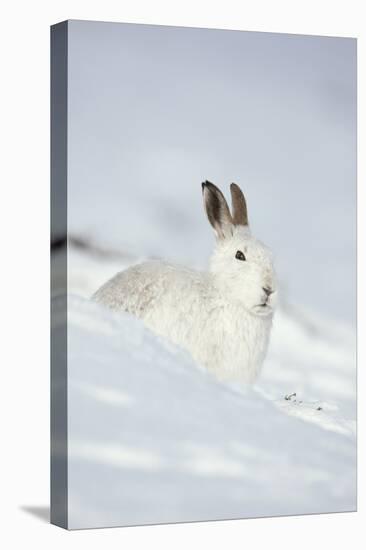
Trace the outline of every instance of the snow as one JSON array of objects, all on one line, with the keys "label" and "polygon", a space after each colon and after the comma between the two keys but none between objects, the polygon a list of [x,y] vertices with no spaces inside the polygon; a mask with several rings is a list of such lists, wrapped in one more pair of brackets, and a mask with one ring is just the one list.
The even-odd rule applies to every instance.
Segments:
[{"label": "snow", "polygon": [[[72,21],[69,26],[68,101],[68,342],[69,526],[75,528],[356,510],[356,238],[356,41],[351,39],[112,24]],[[125,314],[112,313],[89,301],[93,292],[118,271],[141,260],[159,257],[204,270],[213,245],[212,233],[202,208],[200,181],[211,179],[227,194],[229,182],[236,181],[245,191],[253,234],[273,249],[279,280],[280,305],[276,312],[268,356],[257,384],[250,388],[220,383],[196,365],[187,353],[156,337],[137,320]]]},{"label": "snow", "polygon": [[68,343],[68,436],[69,528],[79,528],[346,511],[356,510],[355,353],[354,333],[345,325],[284,303],[276,314],[269,354],[258,382],[253,388],[221,383],[193,362],[189,354],[150,332],[141,321],[127,314],[112,312],[90,301],[88,297],[106,277],[131,263],[132,259],[119,255],[102,255],[99,251],[83,250],[71,245],[69,254]]}]

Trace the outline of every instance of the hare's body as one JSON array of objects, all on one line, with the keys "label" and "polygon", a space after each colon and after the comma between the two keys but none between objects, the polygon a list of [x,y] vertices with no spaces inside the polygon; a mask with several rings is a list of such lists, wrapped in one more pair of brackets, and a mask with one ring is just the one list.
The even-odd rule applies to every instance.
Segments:
[{"label": "hare's body", "polygon": [[152,261],[136,265],[118,274],[99,289],[93,296],[94,300],[114,310],[126,311],[140,318],[154,331],[189,351],[197,361],[221,379],[253,382],[258,374],[267,351],[276,295],[275,278],[270,251],[252,236],[249,230],[245,199],[239,187],[232,183],[233,217],[219,188],[208,181],[202,184],[206,213],[217,237],[217,246],[211,260],[209,272],[200,272],[160,261]]},{"label": "hare's body", "polygon": [[229,301],[215,280],[215,274],[194,271],[163,262],[151,261],[134,266],[116,275],[93,296],[95,300],[115,310],[124,310],[142,319],[149,328],[189,351],[197,362],[215,374],[218,378],[252,383],[258,374],[267,350],[271,323],[270,316],[260,317],[246,311],[242,304]]}]

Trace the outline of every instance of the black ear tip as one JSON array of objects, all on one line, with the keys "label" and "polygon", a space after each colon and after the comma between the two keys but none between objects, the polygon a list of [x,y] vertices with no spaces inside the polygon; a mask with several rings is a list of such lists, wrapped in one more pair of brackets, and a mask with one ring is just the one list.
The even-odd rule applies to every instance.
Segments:
[{"label": "black ear tip", "polygon": [[201,184],[202,186],[203,191],[205,187],[211,188],[215,187],[210,181],[206,180]]},{"label": "black ear tip", "polygon": [[208,180],[204,180],[206,181],[203,181],[201,185],[202,185],[202,192],[204,192],[205,188],[209,188],[212,187],[211,181],[210,183]]}]

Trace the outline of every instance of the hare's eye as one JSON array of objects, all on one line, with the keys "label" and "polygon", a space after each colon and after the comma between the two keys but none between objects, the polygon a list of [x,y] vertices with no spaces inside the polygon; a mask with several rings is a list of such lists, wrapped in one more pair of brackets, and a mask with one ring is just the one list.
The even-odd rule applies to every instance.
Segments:
[{"label": "hare's eye", "polygon": [[235,258],[239,260],[244,261],[246,260],[246,258],[243,252],[239,250],[236,253]]}]

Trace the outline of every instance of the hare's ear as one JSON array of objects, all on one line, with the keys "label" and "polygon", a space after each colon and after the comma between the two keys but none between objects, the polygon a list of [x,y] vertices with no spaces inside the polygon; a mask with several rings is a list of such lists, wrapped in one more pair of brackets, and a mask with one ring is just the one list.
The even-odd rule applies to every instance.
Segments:
[{"label": "hare's ear", "polygon": [[208,181],[202,182],[202,187],[204,204],[207,216],[215,232],[218,239],[223,239],[232,235],[233,227],[233,220],[225,198],[221,191],[212,183]]},{"label": "hare's ear", "polygon": [[230,187],[232,200],[233,221],[234,225],[240,225],[247,226],[248,222],[247,207],[245,198],[243,193],[238,185],[233,182]]}]

